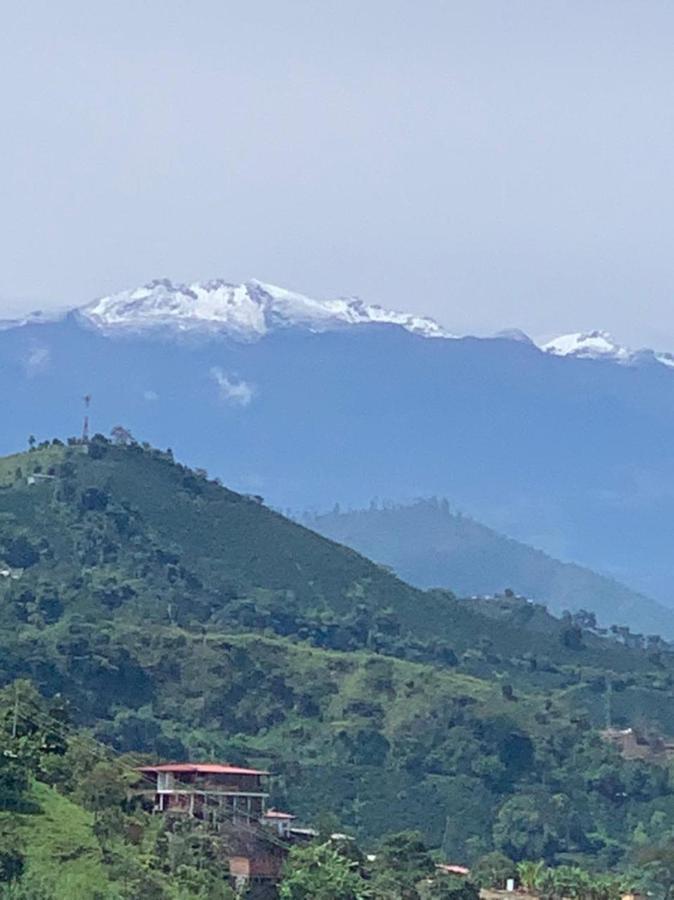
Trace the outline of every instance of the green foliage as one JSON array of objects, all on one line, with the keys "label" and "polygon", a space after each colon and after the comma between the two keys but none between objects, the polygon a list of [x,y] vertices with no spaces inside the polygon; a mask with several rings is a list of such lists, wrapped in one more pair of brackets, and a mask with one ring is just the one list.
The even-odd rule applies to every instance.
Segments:
[{"label": "green foliage", "polygon": [[452,875],[439,875],[431,879],[426,879],[417,886],[419,900],[479,900],[479,890],[473,881]]},{"label": "green foliage", "polygon": [[501,890],[505,889],[508,879],[515,878],[518,870],[512,859],[498,851],[493,851],[480,857],[473,866],[471,870],[471,880],[482,887]]},{"label": "green foliage", "polygon": [[14,882],[22,876],[25,866],[25,856],[24,847],[20,837],[7,821],[0,820],[0,885]]},{"label": "green foliage", "polygon": [[[33,564],[0,581],[0,684],[0,725],[20,768],[65,793],[89,816],[97,847],[131,881],[153,891],[154,865],[180,879],[157,849],[147,850],[153,863],[140,864],[125,841],[124,782],[106,760],[86,763],[87,731],[62,746],[71,707],[80,725],[113,750],[164,758],[197,757],[259,763],[278,773],[273,799],[310,821],[323,811],[359,837],[373,843],[394,829],[422,829],[422,845],[441,849],[445,858],[470,863],[495,849],[518,861],[541,857],[548,865],[593,856],[607,869],[625,862],[635,845],[674,825],[674,795],[664,767],[622,759],[596,733],[607,718],[636,725],[645,710],[654,729],[674,732],[674,661],[668,647],[634,641],[622,631],[609,641],[596,636],[590,619],[560,621],[519,597],[505,595],[492,602],[459,600],[447,591],[418,592],[362,557],[173,462],[172,456],[125,440],[117,445],[97,436],[89,445],[46,446],[0,463],[0,533],[9,542],[23,537],[38,554]],[[435,876],[424,848],[417,864],[408,860],[403,878],[408,888]],[[12,736],[15,679],[29,677],[40,690],[21,688],[16,736]],[[401,851],[382,847],[391,865],[372,876],[390,880]],[[29,485],[16,471],[33,472],[36,465],[55,476]],[[24,802],[27,780],[12,799],[10,756],[5,803]]]},{"label": "green foliage", "polygon": [[545,871],[545,865],[542,860],[537,861],[523,860],[517,864],[517,874],[520,882],[525,889],[530,893],[537,891],[541,886]]},{"label": "green foliage", "polygon": [[518,867],[523,886],[530,892],[534,892],[546,900],[619,900],[629,890],[633,890],[635,886],[625,879],[613,874],[597,874],[589,872],[577,866],[561,865],[555,868],[547,868],[541,863],[521,862]]},{"label": "green foliage", "polygon": [[358,865],[341,854],[331,845],[327,843],[295,848],[291,851],[280,890],[280,900],[363,900],[374,895],[358,870]]},{"label": "green foliage", "polygon": [[21,808],[24,804],[29,784],[28,772],[24,765],[18,760],[13,758],[8,751],[0,753],[0,810],[16,810]]},{"label": "green foliage", "polygon": [[388,835],[376,849],[376,858],[372,866],[372,880],[375,896],[387,897],[391,900],[398,898],[402,900],[415,900],[418,896],[417,886],[420,882],[428,880],[434,873],[435,867],[421,834],[415,831],[407,831]]}]

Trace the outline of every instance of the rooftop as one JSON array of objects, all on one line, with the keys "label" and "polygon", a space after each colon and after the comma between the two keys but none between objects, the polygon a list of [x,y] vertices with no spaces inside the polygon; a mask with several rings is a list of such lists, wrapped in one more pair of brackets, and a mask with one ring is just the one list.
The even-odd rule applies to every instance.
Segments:
[{"label": "rooftop", "polygon": [[235,766],[226,764],[204,763],[170,763],[151,766],[138,767],[138,771],[150,774],[164,772],[178,774],[223,774],[257,776],[266,776],[271,774],[267,771]]},{"label": "rooftop", "polygon": [[464,866],[456,864],[436,864],[436,869],[447,874],[453,874],[463,876],[470,874],[470,870]]},{"label": "rooftop", "polygon": [[273,809],[268,809],[264,814],[264,818],[267,818],[281,820],[293,820],[296,818],[294,815]]}]

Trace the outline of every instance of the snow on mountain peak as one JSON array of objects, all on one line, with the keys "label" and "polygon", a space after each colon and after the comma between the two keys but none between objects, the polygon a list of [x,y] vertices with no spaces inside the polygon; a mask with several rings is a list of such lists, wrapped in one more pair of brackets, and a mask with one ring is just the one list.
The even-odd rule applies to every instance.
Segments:
[{"label": "snow on mountain peak", "polygon": [[255,280],[236,285],[220,280],[176,285],[166,278],[150,282],[142,287],[104,297],[80,309],[78,314],[92,325],[106,332],[123,331],[135,332],[163,328],[187,332],[201,331],[222,332],[241,340],[255,340],[274,330],[294,326],[317,332],[361,324],[394,324],[420,336],[446,338],[453,337],[432,319],[385,309],[375,305],[369,305],[354,297],[323,301]]},{"label": "snow on mountain peak", "polygon": [[610,334],[604,331],[590,331],[592,332],[565,334],[539,346],[545,352],[558,356],[607,360],[625,365],[643,365],[653,363],[661,364],[670,368],[674,367],[674,354],[646,349],[634,350],[617,343]]},{"label": "snow on mountain peak", "polygon": [[[157,279],[139,287],[106,296],[71,312],[80,322],[107,335],[118,334],[176,333],[223,335],[243,342],[255,341],[274,331],[297,328],[316,333],[332,331],[360,325],[389,324],[425,338],[456,338],[433,319],[393,310],[365,302],[356,297],[319,300],[278,286],[252,279],[240,284],[233,284],[220,279],[182,284],[166,279]],[[519,329],[508,329],[493,335],[498,339],[534,345],[542,352],[561,357],[609,361],[628,366],[659,365],[674,369],[674,354],[645,349],[633,350],[616,342],[608,332],[599,330],[564,334],[546,342],[535,342]],[[64,318],[65,312],[43,313],[38,311],[18,319],[0,320],[0,332],[28,325],[47,323]]]},{"label": "snow on mountain peak", "polygon": [[596,330],[595,331],[562,335],[542,345],[541,349],[554,355],[561,356],[570,356],[593,359],[607,359],[623,363],[633,362],[635,352],[618,344],[608,332]]}]

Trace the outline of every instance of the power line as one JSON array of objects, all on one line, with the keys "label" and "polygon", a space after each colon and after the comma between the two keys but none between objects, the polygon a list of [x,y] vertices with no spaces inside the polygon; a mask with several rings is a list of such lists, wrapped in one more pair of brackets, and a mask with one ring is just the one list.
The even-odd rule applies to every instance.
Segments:
[{"label": "power line", "polygon": [[[22,711],[19,705],[17,692],[15,711],[16,720],[20,719],[33,725],[39,724],[44,728],[48,727],[64,739],[73,738],[90,744],[89,752],[101,762],[110,762],[112,758],[120,767],[135,778],[142,774],[137,770],[147,762],[136,754],[122,753],[103,743],[97,739],[43,710],[33,709],[31,714]],[[243,823],[237,820],[235,810],[230,811],[218,806],[217,815],[228,819],[233,826],[239,830],[248,832],[250,836],[261,838],[271,844],[287,851],[288,845],[265,829],[264,826]]]}]

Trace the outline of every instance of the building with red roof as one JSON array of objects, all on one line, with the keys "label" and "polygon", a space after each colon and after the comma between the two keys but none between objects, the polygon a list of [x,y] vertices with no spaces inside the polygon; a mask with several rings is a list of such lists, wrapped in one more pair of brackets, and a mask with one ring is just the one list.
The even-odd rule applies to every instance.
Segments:
[{"label": "building with red roof", "polygon": [[222,836],[228,861],[230,878],[237,890],[248,883],[278,881],[292,839],[291,824],[295,817],[288,813],[266,808],[268,771],[228,764],[181,762],[143,766],[138,769],[146,786],[140,791],[153,799],[154,812],[174,819],[182,817],[194,818],[205,823]]},{"label": "building with red roof", "polygon": [[216,823],[228,820],[244,824],[251,821],[259,822],[264,813],[268,792],[266,786],[268,771],[226,764],[204,763],[170,763],[151,766],[142,766],[138,770],[146,780],[154,782],[154,808],[156,812],[190,816]]}]

